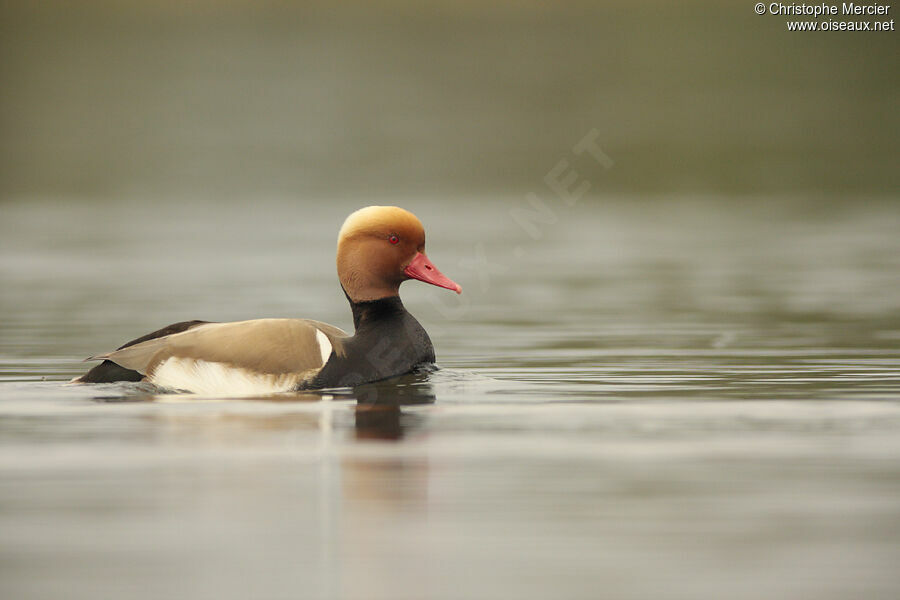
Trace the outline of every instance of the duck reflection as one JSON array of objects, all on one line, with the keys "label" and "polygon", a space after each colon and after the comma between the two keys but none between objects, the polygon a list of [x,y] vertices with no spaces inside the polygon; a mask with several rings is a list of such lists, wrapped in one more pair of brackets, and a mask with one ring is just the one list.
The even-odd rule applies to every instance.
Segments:
[{"label": "duck reflection", "polygon": [[433,404],[436,400],[432,387],[422,376],[413,374],[387,381],[358,386],[353,392],[357,402],[355,409],[355,428],[356,438],[361,440],[372,439],[395,441],[402,439],[407,430],[413,429],[421,423],[421,418],[413,414],[405,413],[400,407],[416,405]]},{"label": "duck reflection", "polygon": [[[134,403],[151,402],[165,404],[190,404],[211,403],[220,405],[224,401],[257,401],[269,403],[316,403],[324,400],[355,401],[353,408],[355,439],[397,441],[402,439],[407,431],[415,428],[423,421],[420,416],[403,412],[402,407],[435,403],[436,398],[425,371],[345,389],[259,396],[260,397],[211,398],[161,389],[151,384],[139,383],[100,385],[91,399],[99,403]],[[207,412],[192,413],[187,420],[192,427],[208,421],[211,426],[220,429],[224,414],[229,422],[243,422],[248,430],[296,427],[299,415],[292,412],[265,415],[211,410]],[[299,419],[310,429],[323,429],[321,415],[306,413]],[[184,420],[180,414],[160,413],[154,415],[158,420],[170,422]],[[334,424],[329,417],[327,424],[329,437]],[[332,408],[324,411],[330,415]]]},{"label": "duck reflection", "polygon": [[[396,531],[412,531],[427,524],[433,474],[426,445],[428,410],[419,410],[437,401],[427,373],[419,373],[354,388],[272,397],[229,399],[206,399],[184,394],[165,394],[156,389],[137,386],[98,389],[95,398],[98,403],[151,401],[160,405],[135,412],[136,430],[151,444],[194,453],[199,448],[212,452],[227,466],[194,495],[196,502],[218,502],[223,490],[237,480],[242,489],[272,489],[296,502],[297,529],[308,521],[316,524],[302,544],[317,544],[323,596],[368,597],[373,589],[389,589],[396,566],[420,555],[426,542],[416,535],[396,535]],[[409,577],[428,579],[427,569],[420,569]],[[246,450],[253,461],[244,460]]]},{"label": "duck reflection", "polygon": [[[408,444],[416,444],[423,432],[427,416],[411,407],[436,403],[436,398],[432,387],[422,375],[409,375],[388,381],[360,386],[353,391],[356,399],[354,414],[356,448],[341,456],[340,542],[337,549],[336,562],[341,565],[335,587],[350,597],[368,597],[373,589],[391,589],[391,576],[397,564],[419,555],[423,542],[415,536],[397,536],[395,532],[414,528],[426,520],[429,497],[430,467],[427,454]],[[410,577],[426,576],[423,572]]]}]

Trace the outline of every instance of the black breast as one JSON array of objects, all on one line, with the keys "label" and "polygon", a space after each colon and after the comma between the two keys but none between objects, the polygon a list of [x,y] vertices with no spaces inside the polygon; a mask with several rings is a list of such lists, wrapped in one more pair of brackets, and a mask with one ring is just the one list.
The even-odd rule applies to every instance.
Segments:
[{"label": "black breast", "polygon": [[433,344],[422,326],[404,307],[399,297],[390,297],[368,302],[351,303],[356,331],[353,336],[342,341],[343,356],[333,355],[314,380],[303,387],[307,389],[350,386],[388,378],[408,373],[421,364],[433,363],[435,359]]}]

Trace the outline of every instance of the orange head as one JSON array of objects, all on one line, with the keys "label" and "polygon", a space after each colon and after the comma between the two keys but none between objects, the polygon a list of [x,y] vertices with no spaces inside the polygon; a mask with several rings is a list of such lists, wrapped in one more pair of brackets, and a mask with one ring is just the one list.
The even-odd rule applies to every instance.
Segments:
[{"label": "orange head", "polygon": [[416,216],[400,207],[386,206],[370,206],[353,212],[345,221],[339,233],[337,251],[337,269],[341,284],[350,299],[355,302],[366,301],[398,295],[400,283],[408,279],[416,279],[461,293],[461,287],[441,273],[430,261],[425,253],[425,234],[423,226]]}]

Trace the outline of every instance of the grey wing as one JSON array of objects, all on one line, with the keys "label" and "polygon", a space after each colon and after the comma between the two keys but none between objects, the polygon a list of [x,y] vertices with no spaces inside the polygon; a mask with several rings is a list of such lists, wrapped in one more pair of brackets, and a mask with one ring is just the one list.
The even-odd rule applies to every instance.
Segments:
[{"label": "grey wing", "polygon": [[148,375],[158,366],[170,358],[190,359],[223,364],[256,373],[278,375],[290,373],[302,373],[319,369],[324,365],[335,346],[346,333],[330,325],[302,319],[261,319],[257,320],[225,323],[210,323],[196,326],[186,331],[149,340],[92,358],[109,360],[121,366]]}]

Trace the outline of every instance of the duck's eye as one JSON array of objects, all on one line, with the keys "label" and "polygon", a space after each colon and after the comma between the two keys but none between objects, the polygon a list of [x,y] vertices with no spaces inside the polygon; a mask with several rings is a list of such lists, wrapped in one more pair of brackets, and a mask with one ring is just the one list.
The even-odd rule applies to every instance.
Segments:
[{"label": "duck's eye", "polygon": [[399,243],[399,237],[396,235],[393,235],[389,236],[388,240],[390,243],[395,245]]}]

